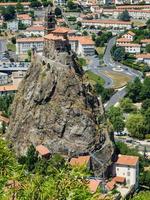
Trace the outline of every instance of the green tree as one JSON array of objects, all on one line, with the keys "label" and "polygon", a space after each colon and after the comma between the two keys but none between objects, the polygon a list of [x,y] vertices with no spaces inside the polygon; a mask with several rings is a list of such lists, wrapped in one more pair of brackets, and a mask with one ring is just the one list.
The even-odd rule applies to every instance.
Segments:
[{"label": "green tree", "polygon": [[125,21],[129,21],[131,17],[130,16],[128,10],[126,10],[122,12],[118,17],[119,20]]},{"label": "green tree", "polygon": [[131,114],[128,118],[126,122],[126,126],[128,130],[132,137],[135,137],[139,139],[143,139],[145,136],[146,129],[145,124],[145,120],[142,114]]},{"label": "green tree", "polygon": [[37,8],[42,6],[42,3],[40,1],[36,0],[31,0],[31,2],[30,6],[34,8],[36,8],[37,6]]},{"label": "green tree", "polygon": [[133,197],[132,200],[148,200],[150,196],[150,191],[143,191],[141,192],[140,192]]},{"label": "green tree", "polygon": [[148,29],[150,29],[150,19],[148,19],[146,23]]},{"label": "green tree", "polygon": [[62,14],[62,12],[60,8],[58,7],[56,7],[55,10],[55,15],[57,16],[61,16]]},{"label": "green tree", "polygon": [[150,53],[150,44],[147,44],[145,48],[146,52],[149,53]]},{"label": "green tree", "polygon": [[124,130],[125,125],[124,121],[123,114],[120,108],[118,107],[111,106],[107,113],[108,118],[112,124],[114,129],[114,131],[120,132]]},{"label": "green tree", "polygon": [[113,56],[116,61],[122,61],[125,57],[126,56],[125,49],[122,47],[117,47],[113,53]]},{"label": "green tree", "polygon": [[3,16],[5,21],[11,20],[15,18],[16,14],[15,7],[11,6],[9,6],[7,7],[2,9],[2,16]]},{"label": "green tree", "polygon": [[138,77],[136,78],[135,79],[133,83],[129,83],[126,88],[127,92],[127,98],[128,96],[131,100],[132,99],[133,102],[137,102],[141,100],[141,96],[142,84],[139,78]]},{"label": "green tree", "polygon": [[150,187],[150,171],[144,171],[142,175],[140,177],[140,184],[146,186]]},{"label": "green tree", "polygon": [[24,11],[24,7],[19,1],[16,6],[16,9],[17,13],[23,13]]},{"label": "green tree", "polygon": [[75,9],[76,7],[76,6],[73,0],[68,0],[67,3],[67,7],[71,10]]},{"label": "green tree", "polygon": [[13,44],[16,44],[16,39],[17,38],[13,37],[12,36],[11,41]]},{"label": "green tree", "polygon": [[85,29],[82,33],[83,36],[88,36],[88,33]]},{"label": "green tree", "polygon": [[150,134],[150,107],[145,111],[144,115],[145,123],[146,133],[149,134]]},{"label": "green tree", "polygon": [[132,112],[136,110],[136,108],[133,104],[132,100],[128,98],[125,98],[121,100],[120,103],[120,107],[123,111],[123,112],[127,113]]},{"label": "green tree", "polygon": [[150,100],[150,78],[146,77],[144,80],[143,85],[141,91],[141,97],[142,99],[146,99],[149,98]]},{"label": "green tree", "polygon": [[31,145],[28,150],[27,152],[26,159],[26,166],[28,170],[29,171],[33,171],[35,169],[36,165],[36,164],[38,161],[38,153],[36,151],[34,146],[32,145]]},{"label": "green tree", "polygon": [[150,107],[150,99],[145,99],[142,103],[142,110],[145,111]]}]

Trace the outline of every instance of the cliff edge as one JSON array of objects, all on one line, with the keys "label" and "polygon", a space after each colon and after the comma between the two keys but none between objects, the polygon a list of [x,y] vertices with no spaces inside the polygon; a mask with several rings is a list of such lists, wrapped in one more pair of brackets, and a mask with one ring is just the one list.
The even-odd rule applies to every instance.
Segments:
[{"label": "cliff edge", "polygon": [[[7,136],[11,142],[13,148],[18,155],[26,153],[27,148],[32,144],[37,145],[42,144],[48,147],[52,154],[55,153],[59,153],[67,158],[77,155],[83,154],[87,154],[90,152],[104,164],[108,164],[113,153],[113,149],[111,141],[109,137],[108,129],[105,122],[105,118],[103,106],[94,93],[92,86],[88,84],[87,80],[84,76],[82,69],[73,62],[73,58],[70,56],[65,56],[68,54],[61,54],[52,58],[47,58],[34,55],[31,66],[23,80],[15,97],[12,107],[12,116],[11,114],[10,124]],[[93,163],[93,167],[99,174],[100,167],[94,158]],[[61,58],[61,55],[63,59],[57,59]]]}]

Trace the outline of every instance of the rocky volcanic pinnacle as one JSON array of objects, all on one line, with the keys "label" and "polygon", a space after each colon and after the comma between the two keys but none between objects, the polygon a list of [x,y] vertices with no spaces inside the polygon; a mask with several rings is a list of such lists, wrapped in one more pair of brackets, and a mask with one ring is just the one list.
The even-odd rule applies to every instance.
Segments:
[{"label": "rocky volcanic pinnacle", "polygon": [[[59,153],[67,157],[81,154],[91,152],[104,163],[111,159],[113,153],[113,149],[105,123],[104,111],[102,103],[95,96],[92,88],[83,75],[81,69],[71,61],[71,56],[69,64],[65,64],[64,59],[62,63],[57,57],[52,59],[48,59],[41,57],[35,55],[31,64],[31,66],[20,86],[12,106],[12,114],[9,129],[7,136],[11,143],[17,155],[24,154],[32,142],[35,145],[42,144],[48,147],[51,153]],[[93,167],[98,172],[100,168],[99,164],[93,159]]]}]

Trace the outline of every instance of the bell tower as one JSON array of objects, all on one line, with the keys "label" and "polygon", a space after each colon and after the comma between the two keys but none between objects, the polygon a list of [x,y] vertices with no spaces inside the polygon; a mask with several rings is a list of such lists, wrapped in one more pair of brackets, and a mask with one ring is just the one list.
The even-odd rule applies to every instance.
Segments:
[{"label": "bell tower", "polygon": [[54,6],[49,5],[46,12],[45,17],[45,34],[48,34],[55,29],[56,22],[55,18],[55,14],[54,10],[55,10]]}]

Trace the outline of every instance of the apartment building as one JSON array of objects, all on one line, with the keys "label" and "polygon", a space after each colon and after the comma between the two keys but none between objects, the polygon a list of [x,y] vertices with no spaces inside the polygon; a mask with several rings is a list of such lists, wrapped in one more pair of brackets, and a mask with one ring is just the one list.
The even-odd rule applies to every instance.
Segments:
[{"label": "apartment building", "polygon": [[71,49],[75,52],[80,56],[93,55],[95,54],[95,45],[92,39],[90,38],[92,37],[86,36],[72,36],[74,37],[69,37],[69,42],[71,46]]},{"label": "apartment building", "polygon": [[147,44],[150,44],[150,39],[143,39],[139,42],[141,43],[143,47],[146,47]]},{"label": "apartment building", "polygon": [[81,22],[83,27],[87,27],[91,28],[89,27],[94,26],[96,28],[101,27],[110,29],[114,28],[112,29],[118,29],[127,30],[132,28],[132,22],[128,22],[117,20],[82,20]]},{"label": "apartment building", "polygon": [[7,24],[7,30],[13,31],[14,32],[18,31],[18,20],[11,20],[13,21],[8,21]]},{"label": "apartment building", "polygon": [[141,62],[146,63],[149,67],[150,65],[150,53],[142,53],[144,54],[139,54],[135,55],[137,62]]},{"label": "apartment building", "polygon": [[129,187],[134,186],[136,188],[138,187],[139,183],[139,157],[135,156],[119,155],[117,160],[115,164],[115,167],[116,177],[125,177],[127,186]]},{"label": "apartment building", "polygon": [[31,26],[32,24],[32,18],[27,14],[18,14],[17,17],[17,19],[23,23],[23,24],[27,26]]},{"label": "apartment building", "polygon": [[34,35],[37,36],[44,36],[45,28],[44,26],[38,26],[40,25],[34,26],[36,25],[32,26],[31,26],[26,29],[24,33],[27,37],[30,37]]},{"label": "apartment building", "polygon": [[128,32],[124,34],[119,38],[116,40],[116,45],[118,45],[118,46],[122,44],[124,44],[131,43],[134,39],[135,33],[131,32],[133,31],[128,31]]},{"label": "apartment building", "polygon": [[117,44],[117,46],[124,47],[125,48],[125,52],[128,53],[137,54],[141,52],[141,45],[140,44],[130,43],[121,43]]},{"label": "apartment building", "polygon": [[[127,9],[129,14],[131,18],[136,19],[146,19],[146,20],[150,18],[150,10],[146,9],[148,10],[144,9],[137,9],[139,10],[135,9]],[[103,9],[103,14],[112,16],[113,18],[117,19],[120,14],[124,11],[126,10],[124,9]]]},{"label": "apartment building", "polygon": [[43,52],[44,41],[43,37],[32,37],[28,38],[21,38],[16,40],[16,54],[27,54],[28,50],[31,50],[32,48],[36,48],[36,51],[39,52]]}]

